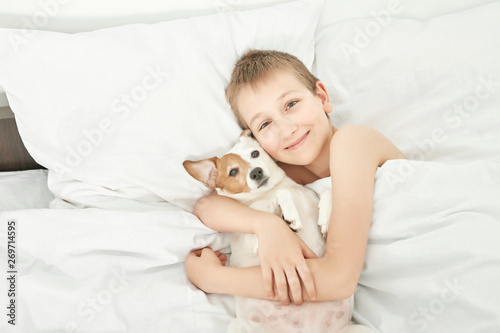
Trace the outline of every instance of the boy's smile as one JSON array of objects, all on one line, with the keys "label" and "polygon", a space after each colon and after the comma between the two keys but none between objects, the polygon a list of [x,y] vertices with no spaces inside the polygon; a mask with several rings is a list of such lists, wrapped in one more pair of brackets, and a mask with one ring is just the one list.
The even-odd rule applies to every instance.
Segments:
[{"label": "boy's smile", "polygon": [[308,166],[317,163],[322,155],[328,148],[334,130],[325,114],[331,112],[333,108],[325,88],[321,82],[316,82],[316,94],[314,94],[290,72],[284,70],[280,70],[270,74],[256,82],[253,86],[249,85],[242,87],[238,96],[238,107],[245,122],[261,145],[272,157],[281,162],[289,164]]},{"label": "boy's smile", "polygon": [[302,146],[302,145],[305,141],[307,137],[310,132],[309,130],[306,134],[296,141],[289,146],[284,149],[287,149],[292,150],[297,149]]}]

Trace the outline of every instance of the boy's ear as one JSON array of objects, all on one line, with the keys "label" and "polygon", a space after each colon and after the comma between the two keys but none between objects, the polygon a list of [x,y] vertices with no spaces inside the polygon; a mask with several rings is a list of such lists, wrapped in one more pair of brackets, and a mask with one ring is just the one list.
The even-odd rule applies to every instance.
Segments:
[{"label": "boy's ear", "polygon": [[315,85],[316,89],[317,96],[320,98],[323,104],[323,110],[327,113],[331,113],[333,110],[333,106],[328,95],[328,93],[325,86],[324,85],[321,81],[317,81]]},{"label": "boy's ear", "polygon": [[214,156],[213,158],[197,161],[189,161],[187,160],[182,163],[186,171],[194,178],[202,182],[208,188],[215,188],[216,181],[217,175],[217,170],[216,165],[218,158]]}]

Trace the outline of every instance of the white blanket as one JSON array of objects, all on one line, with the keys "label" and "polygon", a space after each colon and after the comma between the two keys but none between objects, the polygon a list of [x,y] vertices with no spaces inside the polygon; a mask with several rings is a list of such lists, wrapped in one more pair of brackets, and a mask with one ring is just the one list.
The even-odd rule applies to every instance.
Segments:
[{"label": "white blanket", "polygon": [[[194,215],[179,211],[133,212],[107,211],[94,209],[80,210],[57,210],[41,209],[5,212],[0,214],[1,226],[1,248],[0,253],[3,273],[7,273],[6,234],[8,221],[16,221],[16,259],[17,269],[16,312],[16,327],[7,324],[6,315],[7,309],[3,306],[0,332],[27,332],[224,332],[232,317],[233,297],[220,295],[208,296],[193,286],[187,278],[183,263],[188,253],[195,248],[210,246],[217,250],[228,246],[228,236],[216,233],[206,228]],[[1,295],[1,304],[8,304],[6,279],[2,277],[0,285]]]},{"label": "white blanket", "polygon": [[[0,328],[2,332],[223,332],[234,315],[234,304],[232,296],[206,295],[195,288],[186,277],[183,261],[192,249],[208,246],[227,251],[228,236],[210,231],[191,214],[181,211],[132,212],[128,211],[41,209],[4,212],[0,214],[0,253],[2,272],[7,273],[7,225],[9,221],[16,221],[16,327],[7,324],[7,310],[4,305]],[[481,161],[464,164],[420,163],[394,159],[377,171],[372,224],[365,263],[355,296],[355,319],[382,332],[496,332],[500,326],[500,287],[497,283],[500,271],[500,166],[491,162]],[[8,304],[8,282],[4,276],[0,283],[0,303]],[[330,179],[322,179],[311,186],[316,190],[329,185]]]},{"label": "white blanket", "polygon": [[[393,160],[385,163],[377,172],[372,223],[364,266],[355,296],[355,318],[362,323],[373,325],[380,332],[465,332],[496,332],[500,331],[500,223],[500,165],[485,160],[463,164],[450,164],[401,160]],[[314,184],[313,189],[320,191],[322,186],[330,186],[330,178]]]}]

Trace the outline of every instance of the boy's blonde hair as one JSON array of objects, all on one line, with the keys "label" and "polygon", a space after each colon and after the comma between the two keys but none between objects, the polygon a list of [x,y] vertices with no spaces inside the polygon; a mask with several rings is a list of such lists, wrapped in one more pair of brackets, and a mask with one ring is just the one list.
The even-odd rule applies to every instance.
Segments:
[{"label": "boy's blonde hair", "polygon": [[226,98],[237,118],[239,125],[243,128],[248,128],[241,115],[238,109],[237,104],[238,95],[241,88],[249,84],[253,88],[259,81],[278,70],[283,70],[291,72],[299,81],[315,95],[317,94],[315,85],[318,80],[305,66],[299,59],[294,56],[284,52],[263,50],[251,50],[244,53],[236,63],[231,76],[230,81],[225,91]]}]

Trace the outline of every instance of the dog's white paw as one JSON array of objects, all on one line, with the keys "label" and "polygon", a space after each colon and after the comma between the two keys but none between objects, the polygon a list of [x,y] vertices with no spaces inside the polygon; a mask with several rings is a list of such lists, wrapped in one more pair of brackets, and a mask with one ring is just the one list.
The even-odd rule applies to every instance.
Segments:
[{"label": "dog's white paw", "polygon": [[281,210],[283,218],[289,225],[291,229],[297,232],[303,231],[303,225],[296,207],[291,194],[289,190],[279,190],[277,193],[277,200]]},{"label": "dog's white paw", "polygon": [[331,189],[324,189],[320,195],[320,199],[318,204],[319,212],[318,221],[318,225],[322,234],[326,239],[329,226],[332,208],[332,193]]},{"label": "dog's white paw", "polygon": [[299,219],[295,220],[289,221],[285,219],[285,220],[289,225],[290,228],[295,232],[300,232],[304,230],[303,227],[303,226]]}]

